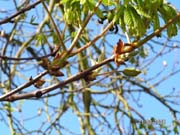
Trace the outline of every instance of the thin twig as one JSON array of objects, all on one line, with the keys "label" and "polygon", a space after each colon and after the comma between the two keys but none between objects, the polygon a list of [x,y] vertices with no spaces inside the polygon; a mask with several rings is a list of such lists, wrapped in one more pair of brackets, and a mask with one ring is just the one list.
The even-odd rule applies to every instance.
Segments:
[{"label": "thin twig", "polygon": [[145,38],[138,42],[136,42],[132,44],[134,48],[135,47],[136,48],[142,45],[153,38],[154,37],[160,34],[161,32],[172,24],[180,18],[180,11],[175,17],[171,19],[163,26],[159,28],[149,35],[145,37]]},{"label": "thin twig", "polygon": [[10,22],[13,22],[12,19],[21,14],[27,11],[33,9],[31,8],[35,8],[35,6],[37,6],[40,2],[41,4],[41,0],[39,0],[34,3],[20,10],[14,14],[7,18],[5,18],[5,19],[0,21],[0,25],[3,24]]},{"label": "thin twig", "polygon": [[28,60],[41,59],[46,58],[52,56],[57,53],[58,50],[57,50],[53,52],[43,56],[39,57],[34,57],[20,58],[12,57],[0,55],[0,58],[3,60],[11,60],[15,61]]},{"label": "thin twig", "polygon": [[77,42],[81,34],[88,23],[91,18],[94,14],[94,13],[97,9],[101,2],[100,1],[94,9],[94,11],[89,14],[85,19],[85,20],[82,25],[80,29],[78,30],[77,34],[72,42],[72,43],[68,50],[67,55],[69,55],[73,49]]},{"label": "thin twig", "polygon": [[34,79],[30,79],[29,82],[27,82],[24,84],[13,90],[12,90],[9,92],[1,96],[0,97],[0,101],[1,101],[9,97],[14,94],[19,92],[23,90],[23,89],[28,87],[35,83],[35,82],[43,76],[49,72],[46,70],[45,71],[36,76]]},{"label": "thin twig", "polygon": [[84,50],[93,44],[99,39],[104,36],[104,35],[109,29],[110,28],[112,27],[113,23],[113,21],[111,21],[104,30],[91,41],[86,44],[80,48],[72,52],[71,55],[74,55]]},{"label": "thin twig", "polygon": [[48,9],[44,2],[44,0],[41,0],[42,4],[46,11],[48,15],[48,17],[49,17],[53,27],[54,27],[55,30],[57,35],[58,35],[58,37],[59,41],[62,46],[63,50],[66,50],[66,47],[63,42],[61,34],[56,25],[51,15],[51,14]]},{"label": "thin twig", "polygon": [[18,94],[14,95],[12,94],[14,94],[29,86],[34,83],[37,79],[37,77],[35,78],[31,81],[14,90],[13,90],[6,94],[0,97],[0,101],[13,101],[21,99],[26,99],[34,97],[38,97],[38,98],[45,94],[58,88],[60,88],[64,86],[65,86],[65,85],[78,80],[84,77],[88,74],[92,72],[94,70],[100,67],[101,66],[106,64],[114,60],[114,56],[112,56],[112,57],[105,60],[95,65],[84,71],[78,73],[61,82],[58,83],[45,88],[40,89],[27,93],[25,93],[17,95]]}]

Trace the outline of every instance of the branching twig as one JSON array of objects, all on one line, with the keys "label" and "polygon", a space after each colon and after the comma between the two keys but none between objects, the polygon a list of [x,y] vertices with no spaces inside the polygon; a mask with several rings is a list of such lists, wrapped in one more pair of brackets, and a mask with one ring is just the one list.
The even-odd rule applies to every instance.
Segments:
[{"label": "branching twig", "polygon": [[[103,65],[104,65],[114,60],[114,56],[112,56],[112,57],[101,62],[95,65],[84,71],[78,73],[61,82],[50,86],[45,88],[40,89],[27,93],[16,95],[12,95],[31,85],[37,80],[39,79],[37,77],[31,81],[29,81],[29,82],[14,90],[13,90],[6,94],[1,96],[0,99],[0,101],[13,101],[21,99],[25,99],[34,97],[38,97],[38,98],[42,96],[42,95],[61,87],[65,86],[65,85],[78,80],[84,77],[89,73]],[[48,72],[46,71],[44,72],[42,73],[44,74]]]},{"label": "branching twig", "polygon": [[13,22],[12,19],[21,14],[27,11],[33,9],[31,8],[35,8],[35,6],[39,4],[41,1],[42,0],[39,0],[34,3],[20,10],[14,14],[7,18],[5,18],[5,19],[0,21],[0,25],[3,24],[10,22]]},{"label": "branching twig", "polygon": [[33,79],[29,80],[29,82],[26,82],[26,83],[11,91],[1,96],[0,97],[0,101],[3,101],[4,99],[8,99],[10,96],[23,90],[23,89],[28,87],[35,83],[35,82],[43,76],[49,72],[47,70],[43,72],[38,75]]},{"label": "branching twig", "polygon": [[153,38],[154,37],[160,34],[161,32],[172,24],[180,18],[180,11],[175,17],[171,19],[163,26],[159,28],[155,31],[149,35],[144,38],[144,39],[139,42],[134,42],[132,45],[136,48],[142,45]]},{"label": "branching twig", "polygon": [[134,41],[136,42],[131,43],[131,45],[125,49],[124,50],[122,53],[132,52],[133,50],[141,46],[145,43],[152,39],[154,37],[158,35],[164,30],[180,18],[180,13],[178,13],[175,17],[171,19],[163,26],[159,28],[149,35],[145,37],[145,38],[139,41]]},{"label": "branching twig", "polygon": [[27,60],[31,60],[38,59],[36,60],[46,58],[52,56],[56,54],[58,50],[55,50],[55,51],[43,56],[39,57],[34,57],[20,58],[12,57],[0,55],[0,58],[3,60],[9,60],[18,61]]},{"label": "branching twig", "polygon": [[67,55],[70,54],[76,44],[77,43],[80,36],[86,26],[91,18],[94,14],[94,13],[97,9],[97,8],[100,4],[100,1],[96,6],[93,13],[92,11],[85,19],[85,20],[82,25],[80,29],[78,30],[77,34],[72,42],[72,43],[68,50]]},{"label": "branching twig", "polygon": [[111,21],[102,32],[98,35],[91,41],[86,44],[80,48],[72,52],[71,55],[74,55],[84,50],[93,44],[99,39],[104,36],[105,33],[112,27],[113,23],[113,21]]},{"label": "branching twig", "polygon": [[50,18],[51,23],[55,30],[55,31],[58,36],[59,41],[62,46],[63,49],[66,50],[66,46],[65,46],[61,35],[60,32],[57,27],[51,15],[51,14],[46,6],[44,2],[44,0],[39,0],[41,1],[43,6],[45,9],[47,13],[49,18]]},{"label": "branching twig", "polygon": [[144,90],[144,92],[152,96],[153,97],[165,106],[170,110],[174,118],[176,118],[175,112],[176,114],[177,112],[180,113],[179,111],[174,109],[167,103],[165,99],[161,97],[157,94],[151,90],[149,90],[151,89],[145,86],[140,83],[137,83],[136,81],[128,79],[129,78],[124,78],[126,79],[133,84],[134,84],[140,87]]}]

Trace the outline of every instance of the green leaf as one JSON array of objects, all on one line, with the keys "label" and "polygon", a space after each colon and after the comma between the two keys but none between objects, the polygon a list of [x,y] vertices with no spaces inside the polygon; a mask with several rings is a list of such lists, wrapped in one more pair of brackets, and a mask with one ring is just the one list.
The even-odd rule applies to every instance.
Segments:
[{"label": "green leaf", "polygon": [[131,57],[135,56],[140,52],[138,51],[134,51],[130,53],[129,52],[129,57]]},{"label": "green leaf", "polygon": [[124,5],[128,5],[131,0],[124,0]]},{"label": "green leaf", "polygon": [[128,26],[133,26],[134,25],[132,17],[132,13],[130,9],[131,8],[126,8],[124,12],[124,20],[125,24],[130,25]]},{"label": "green leaf", "polygon": [[137,7],[136,10],[138,13],[140,15],[146,18],[151,19],[151,18],[150,14],[146,11],[148,10],[145,10],[141,7]]},{"label": "green leaf", "polygon": [[112,21],[114,17],[114,13],[112,12],[108,12],[107,17],[108,21]]},{"label": "green leaf", "polygon": [[80,0],[80,4],[82,4],[82,5],[86,3],[86,0]]},{"label": "green leaf", "polygon": [[43,34],[38,34],[38,36],[37,34],[35,38],[36,40],[35,46],[36,44],[36,46],[45,44],[46,42],[46,36]]},{"label": "green leaf", "polygon": [[177,126],[175,126],[173,130],[175,134],[179,134],[179,132]]},{"label": "green leaf", "polygon": [[124,14],[124,23],[128,26],[129,32],[132,36],[140,36],[144,35],[145,31],[146,33],[146,29],[143,19],[141,17],[134,8],[135,7],[129,6],[125,9]]},{"label": "green leaf", "polygon": [[103,18],[104,17],[102,12],[98,7],[96,11],[95,12],[95,13],[99,18]]},{"label": "green leaf", "polygon": [[143,47],[140,47],[138,48],[139,52],[139,56],[142,56],[140,57],[145,58],[148,54],[148,50],[146,49],[142,46]]},{"label": "green leaf", "polygon": [[140,70],[133,68],[125,68],[122,72],[123,74],[130,77],[134,77],[140,74],[142,72]]},{"label": "green leaf", "polygon": [[157,12],[153,17],[152,23],[153,21],[153,27],[154,31],[158,29],[160,27],[160,23],[159,18]]},{"label": "green leaf", "polygon": [[52,33],[53,42],[54,44],[58,44],[59,42],[58,35],[56,33]]},{"label": "green leaf", "polygon": [[130,63],[134,64],[136,62],[134,57],[131,57],[129,60]]},{"label": "green leaf", "polygon": [[141,129],[145,128],[145,126],[143,122],[140,122],[139,128]]},{"label": "green leaf", "polygon": [[61,0],[60,2],[63,4],[67,2],[68,1],[70,0]]},{"label": "green leaf", "polygon": [[167,29],[167,33],[168,37],[172,37],[177,35],[178,31],[177,26],[175,24],[171,24]]},{"label": "green leaf", "polygon": [[126,29],[125,25],[126,27],[126,25],[124,21],[124,14],[125,8],[122,4],[122,6],[118,6],[117,9],[117,13],[116,13],[114,18],[115,22],[119,23],[119,24],[121,28],[125,33]]},{"label": "green leaf", "polygon": [[[171,6],[168,4],[163,4],[159,9],[159,11],[165,22],[166,24],[167,22],[167,21],[171,19],[177,15],[177,11]],[[173,36],[177,35],[177,30],[178,32],[177,27],[176,25],[179,25],[180,27],[180,19],[178,19],[174,24],[170,25],[167,29],[167,34],[169,38]]]},{"label": "green leaf", "polygon": [[124,32],[126,32],[126,25],[123,18],[120,18],[119,20],[119,24],[121,28],[123,31]]},{"label": "green leaf", "polygon": [[64,5],[64,11],[65,9],[64,15],[64,19],[67,24],[77,25],[79,23],[82,10],[82,6],[80,5],[80,1],[78,0],[75,0],[71,1],[66,1],[66,3]]},{"label": "green leaf", "polygon": [[154,129],[153,125],[149,124],[148,126],[147,124],[148,129],[150,130],[154,130]]},{"label": "green leaf", "polygon": [[65,10],[64,18],[65,20],[68,24],[72,24],[74,19],[74,15],[71,9],[66,9],[68,10]]},{"label": "green leaf", "polygon": [[102,4],[106,6],[112,6],[114,3],[110,0],[102,0]]},{"label": "green leaf", "polygon": [[135,2],[136,2],[138,6],[142,7],[144,4],[142,0],[135,0]]}]

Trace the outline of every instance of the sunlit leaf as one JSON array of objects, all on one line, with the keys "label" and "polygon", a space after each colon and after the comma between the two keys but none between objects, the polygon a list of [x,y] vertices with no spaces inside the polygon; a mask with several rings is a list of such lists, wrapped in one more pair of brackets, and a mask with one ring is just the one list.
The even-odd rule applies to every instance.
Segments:
[{"label": "sunlit leaf", "polygon": [[110,6],[114,4],[112,1],[113,0],[102,0],[102,4],[104,4],[106,6]]},{"label": "sunlit leaf", "polygon": [[160,23],[159,18],[157,13],[153,16],[152,21],[153,23],[153,27],[154,31],[158,29],[160,27]]},{"label": "sunlit leaf", "polygon": [[122,72],[123,74],[127,76],[134,77],[140,74],[142,72],[140,70],[133,68],[125,68]]},{"label": "sunlit leaf", "polygon": [[86,0],[80,0],[80,4],[83,4],[81,5],[85,4]]},{"label": "sunlit leaf", "polygon": [[40,34],[36,35],[36,45],[35,43],[36,46],[40,45],[44,45],[46,42],[46,36],[43,34]]}]

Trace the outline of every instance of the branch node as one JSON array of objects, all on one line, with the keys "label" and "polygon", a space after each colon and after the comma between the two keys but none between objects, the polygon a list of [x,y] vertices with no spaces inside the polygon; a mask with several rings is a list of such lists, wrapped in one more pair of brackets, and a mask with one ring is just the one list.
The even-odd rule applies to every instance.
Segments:
[{"label": "branch node", "polygon": [[41,91],[37,91],[35,94],[36,99],[37,98],[40,98],[43,94]]}]

